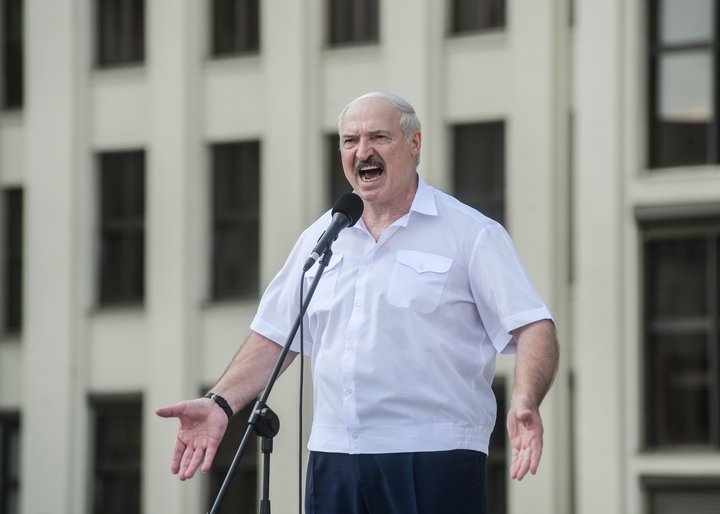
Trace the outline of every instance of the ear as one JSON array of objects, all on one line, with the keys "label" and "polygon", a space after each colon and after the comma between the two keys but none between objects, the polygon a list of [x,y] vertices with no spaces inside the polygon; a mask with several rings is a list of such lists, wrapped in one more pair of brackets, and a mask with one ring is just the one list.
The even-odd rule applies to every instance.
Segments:
[{"label": "ear", "polygon": [[411,151],[413,155],[417,155],[420,153],[421,143],[421,132],[419,131],[413,134],[410,144]]}]

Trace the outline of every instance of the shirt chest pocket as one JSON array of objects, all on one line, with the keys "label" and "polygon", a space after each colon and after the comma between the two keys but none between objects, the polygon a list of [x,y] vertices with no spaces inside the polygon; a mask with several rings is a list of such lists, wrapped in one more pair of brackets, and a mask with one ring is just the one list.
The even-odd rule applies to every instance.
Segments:
[{"label": "shirt chest pocket", "polygon": [[[328,264],[319,280],[316,290],[308,306],[307,314],[311,315],[329,307],[334,300],[337,281],[341,266],[343,256],[338,254],[333,254],[329,264]],[[310,290],[311,285],[315,278],[318,272],[319,264],[315,264],[305,275],[304,294],[306,296]]]},{"label": "shirt chest pocket", "polygon": [[400,250],[396,254],[387,292],[387,302],[394,306],[411,309],[423,313],[429,313],[435,310],[439,303],[453,260],[447,257],[418,251]]}]

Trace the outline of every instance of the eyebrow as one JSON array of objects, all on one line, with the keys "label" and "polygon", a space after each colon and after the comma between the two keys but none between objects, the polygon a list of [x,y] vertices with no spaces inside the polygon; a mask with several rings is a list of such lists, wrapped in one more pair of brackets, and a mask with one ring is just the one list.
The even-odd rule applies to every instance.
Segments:
[{"label": "eyebrow", "polygon": [[[370,136],[370,137],[378,135],[388,135],[392,134],[392,130],[380,129],[371,130],[366,132],[366,135]],[[347,138],[358,137],[359,133],[357,132],[346,132],[341,134],[340,138]]]}]

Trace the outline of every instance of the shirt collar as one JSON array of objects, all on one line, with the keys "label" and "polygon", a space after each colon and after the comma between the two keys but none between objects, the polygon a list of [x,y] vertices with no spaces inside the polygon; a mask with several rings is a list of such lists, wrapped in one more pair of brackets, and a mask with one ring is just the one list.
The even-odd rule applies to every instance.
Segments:
[{"label": "shirt collar", "polygon": [[418,186],[410,211],[415,211],[422,214],[429,215],[437,215],[438,213],[432,188],[424,181],[422,177],[418,175]]}]

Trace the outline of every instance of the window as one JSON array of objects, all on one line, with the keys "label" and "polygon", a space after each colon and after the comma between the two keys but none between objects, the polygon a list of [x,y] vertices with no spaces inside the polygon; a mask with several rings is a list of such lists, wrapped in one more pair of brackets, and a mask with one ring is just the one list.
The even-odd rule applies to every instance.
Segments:
[{"label": "window", "polygon": [[347,180],[344,173],[339,150],[339,135],[335,132],[325,136],[326,158],[326,165],[329,188],[328,208],[331,208],[342,194],[352,191],[352,187]]},{"label": "window", "polygon": [[211,296],[216,300],[233,298],[256,297],[259,292],[259,242],[260,230],[259,209],[260,187],[260,143],[255,141],[216,144],[212,146],[212,265]]},{"label": "window", "polygon": [[212,11],[211,18],[211,55],[216,56],[222,56],[252,52],[258,52],[260,43],[260,11],[259,0],[212,0],[211,7]]},{"label": "window", "polygon": [[4,222],[2,233],[4,241],[2,254],[3,260],[3,307],[2,328],[5,333],[19,333],[22,328],[22,318],[23,290],[22,286],[23,264],[23,192],[21,188],[10,188],[3,191],[3,198],[4,212],[2,218]]},{"label": "window", "polygon": [[689,3],[684,0],[650,0],[649,39],[649,164],[650,168],[699,165],[719,162],[718,145],[720,138],[718,131],[718,119],[719,91],[716,79],[717,75],[718,45],[716,3],[712,0],[698,0]]},{"label": "window", "polygon": [[500,121],[457,125],[453,126],[454,190],[457,198],[499,222],[503,224],[505,213],[505,135],[504,122]]},{"label": "window", "polygon": [[379,0],[328,0],[329,14],[328,39],[330,46],[360,43],[376,43],[379,38]]},{"label": "window", "polygon": [[99,274],[99,304],[105,305],[142,303],[144,299],[145,279],[145,183],[145,160],[143,151],[101,153],[99,157],[99,211],[100,215],[99,238],[100,265]]},{"label": "window", "polygon": [[720,449],[720,221],[692,226],[674,225],[649,226],[645,228],[644,251],[645,284],[644,288],[645,334],[645,420],[646,446],[650,448],[681,448]]},{"label": "window", "polygon": [[451,0],[450,29],[450,34],[461,34],[471,32],[476,32],[491,29],[503,28],[506,23],[506,4],[505,0]]},{"label": "window", "polygon": [[93,514],[137,514],[141,512],[141,492],[142,418],[141,414],[142,402],[137,398],[116,398],[91,401],[94,426],[94,454],[93,475],[94,479],[93,498]]},{"label": "window", "polygon": [[22,108],[24,75],[23,70],[23,0],[2,0],[2,11],[0,15],[2,19],[2,55],[0,59],[2,63],[2,74],[3,79],[2,88],[2,107],[8,109]]},{"label": "window", "polygon": [[705,478],[691,479],[685,478],[671,479],[654,478],[646,480],[645,486],[648,509],[648,514],[715,514],[720,504],[720,481]]},{"label": "window", "polygon": [[507,451],[507,439],[506,418],[507,414],[506,399],[506,380],[501,377],[496,377],[492,387],[496,398],[497,406],[497,414],[495,426],[489,444],[489,452],[486,469],[487,477],[486,481],[488,505],[488,514],[507,514],[507,478],[508,474]]},{"label": "window", "polygon": [[107,67],[139,64],[144,61],[145,53],[145,0],[96,0],[95,5],[96,13],[96,61],[99,67]]},{"label": "window", "polygon": [[[227,491],[218,514],[253,514],[257,512],[259,501],[257,496],[258,484],[258,436],[254,435],[249,442],[242,459],[239,464],[233,479],[232,485]],[[208,495],[208,512],[212,506],[229,468],[238,449],[247,428],[247,423],[252,412],[255,402],[251,402],[245,409],[231,418],[225,436],[222,440],[210,471]]]},{"label": "window", "polygon": [[13,414],[0,416],[0,512],[4,514],[19,514],[20,475],[20,428],[19,415]]}]

